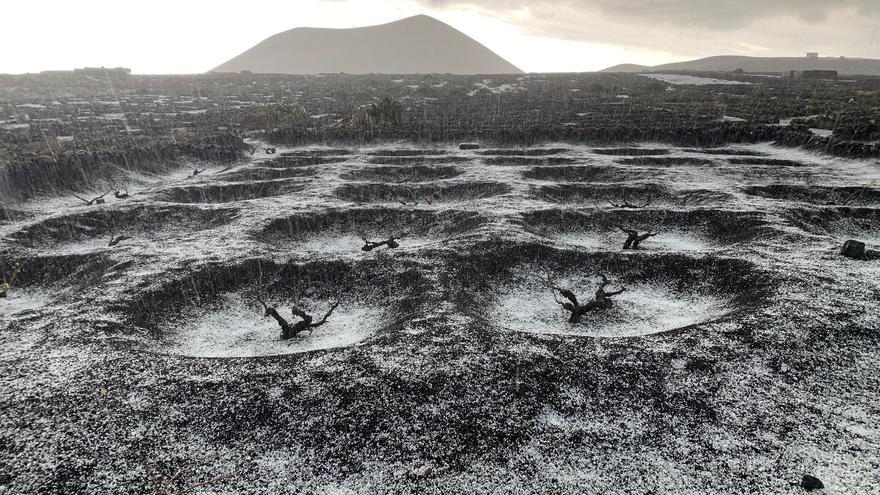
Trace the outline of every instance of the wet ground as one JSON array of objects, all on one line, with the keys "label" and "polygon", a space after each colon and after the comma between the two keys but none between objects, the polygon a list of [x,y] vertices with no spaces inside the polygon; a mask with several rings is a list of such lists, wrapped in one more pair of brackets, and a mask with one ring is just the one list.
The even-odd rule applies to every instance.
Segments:
[{"label": "wet ground", "polygon": [[[169,174],[119,177],[131,196],[90,207],[65,192],[10,206],[0,218],[4,274],[19,260],[25,268],[0,306],[0,360],[2,387],[0,493],[158,493],[196,487],[204,493],[798,493],[802,474],[818,476],[831,493],[876,493],[880,476],[880,260],[880,195],[870,182],[880,176],[879,165],[762,145],[699,149],[648,143],[601,149],[567,144],[469,151],[398,143],[366,148],[286,148],[230,166],[213,165],[194,178],[190,162]],[[589,301],[602,275],[626,290],[609,309],[571,325],[541,278],[547,276]],[[293,303],[320,317],[337,298],[342,302],[324,326],[290,341],[280,341],[278,324],[263,315],[258,294],[288,316]],[[857,261],[838,256],[840,245],[851,237],[868,243],[869,260]],[[635,250],[624,250],[621,227],[658,233]],[[363,252],[364,238],[377,242],[395,236],[401,247]]]}]

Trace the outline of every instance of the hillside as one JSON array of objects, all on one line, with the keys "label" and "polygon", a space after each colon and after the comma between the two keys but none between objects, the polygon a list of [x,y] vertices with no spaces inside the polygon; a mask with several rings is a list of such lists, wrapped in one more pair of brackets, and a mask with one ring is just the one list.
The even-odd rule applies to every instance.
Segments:
[{"label": "hillside", "polygon": [[601,72],[620,73],[636,73],[645,71],[653,69],[649,66],[634,64],[627,63],[623,64],[619,64],[605,69]]},{"label": "hillside", "polygon": [[372,73],[394,74],[439,73],[466,74],[518,74],[522,71],[470,37],[446,24],[427,16],[421,15],[382,25],[348,29],[297,28],[274,35],[241,54],[215,68],[212,72],[232,72],[249,71],[257,73],[305,74],[334,73],[365,74]]},{"label": "hillside", "polygon": [[810,59],[803,57],[758,57],[736,56],[715,56],[689,61],[666,64],[650,67],[631,64],[623,64],[605,69],[601,72],[632,72],[655,71],[693,71],[726,72],[742,69],[746,72],[771,72],[786,73],[793,70],[797,71],[806,70],[837,70],[840,74],[857,75],[880,75],[880,60],[874,59],[846,58],[827,58]]}]

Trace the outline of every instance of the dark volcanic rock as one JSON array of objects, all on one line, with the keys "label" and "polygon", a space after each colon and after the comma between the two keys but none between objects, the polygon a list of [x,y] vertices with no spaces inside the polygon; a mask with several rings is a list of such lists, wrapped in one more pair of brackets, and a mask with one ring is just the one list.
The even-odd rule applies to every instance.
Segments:
[{"label": "dark volcanic rock", "polygon": [[801,487],[809,491],[824,489],[824,485],[821,480],[813,476],[804,474],[802,478],[801,483]]},{"label": "dark volcanic rock", "polygon": [[866,259],[866,246],[864,242],[853,240],[849,240],[845,242],[841,251],[841,255],[851,258],[856,259]]}]

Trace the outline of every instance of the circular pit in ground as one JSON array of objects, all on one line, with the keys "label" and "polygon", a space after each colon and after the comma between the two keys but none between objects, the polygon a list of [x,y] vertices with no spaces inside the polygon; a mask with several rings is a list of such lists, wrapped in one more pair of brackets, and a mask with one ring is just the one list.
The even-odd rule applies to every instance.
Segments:
[{"label": "circular pit in ground", "polygon": [[[304,212],[271,221],[253,235],[263,242],[298,253],[343,254],[363,255],[364,237],[372,241],[380,241],[403,234],[398,240],[401,248],[419,247],[456,238],[471,233],[486,223],[486,218],[475,212],[433,209],[364,207],[358,208],[328,210],[321,212]],[[387,249],[382,246],[378,251]]]},{"label": "circular pit in ground", "polygon": [[[526,244],[496,249],[457,261],[455,277],[477,294],[473,298],[459,300],[460,304],[475,312],[481,319],[508,331],[548,335],[565,335],[598,338],[613,337],[637,337],[670,332],[722,319],[736,312],[753,310],[761,306],[770,293],[771,280],[751,263],[741,260],[711,256],[694,258],[681,254],[641,254],[633,256],[616,253],[593,253],[562,251],[538,244]],[[593,300],[601,279],[600,274],[605,275],[611,283],[605,290],[609,292],[625,287],[625,292],[612,298],[612,308],[587,312],[580,323],[568,323],[570,313],[559,305],[545,282],[549,278],[551,285],[572,291],[582,306]],[[557,291],[556,299],[567,302]]]},{"label": "circular pit in ground", "polygon": [[[587,313],[578,324],[567,322],[569,314],[555,302],[551,293],[538,281],[525,279],[521,283],[504,287],[493,310],[498,316],[494,321],[501,327],[516,331],[529,333],[594,337],[636,337],[667,332],[720,318],[729,313],[734,306],[728,298],[676,289],[674,283],[658,281],[653,283],[624,283],[627,291],[612,298],[614,304],[611,308]],[[592,300],[600,279],[596,277],[586,277],[578,275],[569,275],[557,280],[560,285],[576,292],[582,304]],[[612,282],[608,290],[618,290],[620,282]]]},{"label": "circular pit in ground", "polygon": [[727,248],[740,243],[769,239],[774,234],[760,213],[756,212],[710,209],[676,210],[646,208],[642,209],[610,209],[600,212],[595,209],[586,210],[560,209],[555,208],[524,213],[521,218],[525,230],[561,243],[593,250],[620,250],[628,236],[620,228],[634,229],[640,233],[656,232],[656,236],[650,237],[641,243],[639,249],[645,251],[714,251]]},{"label": "circular pit in ground", "polygon": [[[178,324],[168,322],[161,327],[168,337],[164,340],[163,353],[194,357],[222,358],[227,357],[256,357],[290,354],[353,346],[369,338],[382,326],[383,311],[380,307],[357,303],[349,303],[336,309],[324,325],[288,340],[280,340],[280,326],[270,317],[264,316],[262,307],[252,299],[239,292],[225,293],[204,307],[193,308],[187,319]],[[319,317],[328,310],[332,301],[328,299],[313,299],[297,301],[306,311]],[[292,323],[296,320],[289,311],[294,301],[278,298],[272,303],[278,305],[278,311]]]},{"label": "circular pit in ground", "polygon": [[[425,282],[419,272],[405,263],[366,262],[358,264],[348,264],[340,262],[278,265],[268,260],[250,260],[239,265],[206,267],[197,272],[181,276],[138,297],[132,308],[137,328],[146,331],[149,349],[156,353],[201,358],[248,358],[274,356],[348,347],[359,344],[401,320],[404,315],[412,313],[425,289]],[[281,327],[275,319],[266,315],[260,299],[276,310],[291,325],[300,320],[291,313],[294,304],[312,316],[314,322],[320,321],[337,299],[339,304],[324,324],[287,340],[281,340]]]}]

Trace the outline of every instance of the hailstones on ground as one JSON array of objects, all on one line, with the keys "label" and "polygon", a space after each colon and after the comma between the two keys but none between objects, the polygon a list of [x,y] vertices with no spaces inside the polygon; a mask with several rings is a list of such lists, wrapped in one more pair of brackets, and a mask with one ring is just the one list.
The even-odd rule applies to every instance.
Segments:
[{"label": "hailstones on ground", "polygon": [[[690,251],[697,252],[717,250],[719,246],[708,241],[699,235],[681,231],[663,231],[641,243],[639,249],[641,251]],[[616,250],[620,249],[627,235],[620,232],[609,231],[611,232],[567,232],[558,234],[555,239],[559,242],[592,250]]]},{"label": "hailstones on ground", "polygon": [[15,287],[7,292],[6,297],[0,299],[0,328],[5,327],[7,323],[14,321],[16,317],[32,311],[37,310],[51,303],[52,299],[51,294],[47,291],[31,288],[23,288]]},{"label": "hailstones on ground", "polygon": [[[678,290],[659,281],[648,284],[625,284],[626,292],[612,298],[614,305],[609,309],[587,313],[579,324],[567,323],[569,314],[554,299],[553,293],[536,278],[521,285],[508,287],[500,295],[492,312],[498,325],[509,330],[528,333],[598,337],[636,337],[667,332],[720,318],[731,311],[731,301],[716,296]],[[597,282],[588,278],[571,278],[558,281],[559,286],[573,290],[582,304],[593,298]],[[612,278],[612,283],[608,290],[616,290],[620,283]]]},{"label": "hailstones on ground", "polygon": [[[341,255],[347,254],[354,255],[364,254],[365,238],[354,234],[339,233],[338,235],[324,235],[307,239],[297,244],[297,254],[310,255],[320,255],[324,254]],[[404,236],[398,239],[400,248],[406,249],[424,246],[442,241],[442,239],[407,235],[403,231]],[[383,238],[376,237],[366,240],[375,241],[382,241],[393,235],[402,235],[392,232]],[[374,252],[383,252],[390,248],[384,247],[375,248]]]},{"label": "hailstones on ground", "polygon": [[376,183],[352,183],[344,184],[336,188],[334,193],[338,199],[351,202],[376,204],[381,203],[392,203],[397,204],[401,202],[412,206],[419,205],[431,205],[439,203],[466,202],[503,195],[511,192],[511,187],[507,184],[496,182],[481,181],[483,182],[463,182],[436,184],[421,184],[415,185]]},{"label": "hailstones on ground", "polygon": [[[446,210],[440,212],[429,209],[371,208],[330,210],[322,212],[305,212],[272,220],[255,234],[258,238],[278,246],[295,247],[296,253],[305,256],[328,254],[363,254],[364,241],[380,242],[393,237],[398,241],[402,250],[439,243],[471,232],[485,224],[486,219],[478,213]],[[387,247],[379,247],[373,252],[385,252]]]},{"label": "hailstones on ground", "polygon": [[[254,301],[249,300],[238,293],[229,293],[220,298],[209,307],[194,309],[191,315],[174,323],[164,324],[162,330],[167,336],[162,342],[159,352],[192,357],[223,358],[272,356],[346,347],[358,344],[373,335],[380,327],[382,312],[378,308],[344,300],[324,325],[286,341],[279,339],[280,329],[274,318],[264,317],[262,308]],[[302,306],[318,318],[329,309],[331,301],[320,300],[314,301],[301,301]],[[279,304],[278,311],[292,322],[294,318],[290,313],[291,304]]]},{"label": "hailstones on ground", "polygon": [[644,76],[674,85],[694,85],[698,86],[707,85],[751,85],[752,83],[734,80],[719,79],[715,78],[693,76],[677,74],[645,74]]},{"label": "hailstones on ground", "polygon": [[[60,242],[46,249],[65,255],[80,254],[80,255],[98,252],[110,248],[109,243],[113,235],[102,238],[87,238],[74,241]],[[130,244],[129,241],[123,244]],[[120,240],[120,244],[124,243]]]}]

